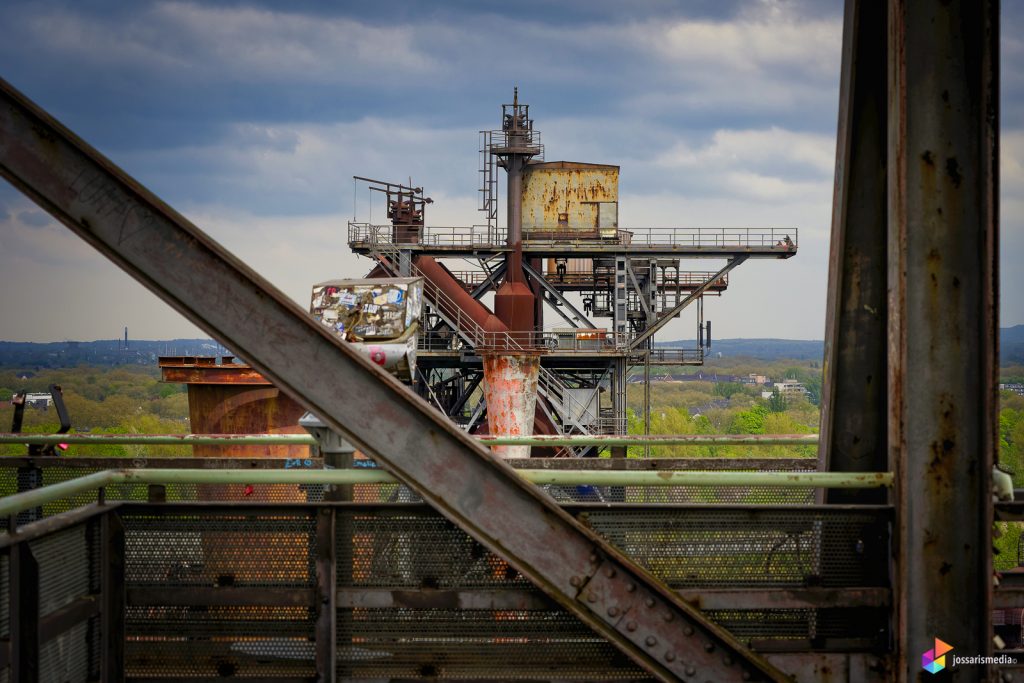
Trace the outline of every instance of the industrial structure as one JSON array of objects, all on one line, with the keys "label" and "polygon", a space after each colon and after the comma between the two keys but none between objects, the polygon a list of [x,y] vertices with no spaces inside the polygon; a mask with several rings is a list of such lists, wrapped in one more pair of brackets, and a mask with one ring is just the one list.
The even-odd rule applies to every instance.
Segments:
[{"label": "industrial structure", "polygon": [[[0,174],[111,260],[247,361],[264,378],[316,416],[318,458],[235,458],[231,469],[208,458],[126,464],[32,455],[4,462],[0,485],[22,491],[0,500],[0,680],[27,681],[619,680],[861,682],[951,680],[970,683],[1024,681],[1024,650],[1020,650],[1021,573],[993,574],[992,525],[1024,521],[1024,505],[993,465],[997,456],[999,73],[999,2],[846,1],[829,282],[822,426],[816,462],[495,457],[488,447],[352,347],[8,84],[0,81]],[[562,257],[557,224],[529,235],[524,202],[522,231],[455,237],[405,217],[381,228],[353,226],[352,243],[405,276],[416,265],[438,330],[480,335],[464,344],[468,355],[505,359],[516,368],[496,375],[528,383],[534,360],[578,356],[544,352],[537,300],[559,273],[529,260]],[[596,207],[597,236],[581,239],[573,257],[593,260],[581,278],[597,286],[598,261],[613,257],[608,305],[614,325],[600,342],[609,363],[630,361],[669,315],[633,328],[628,315],[630,289],[644,291],[634,261],[675,257],[653,238],[601,240],[611,221]],[[497,285],[494,315],[472,326],[442,319],[472,305],[445,311],[431,285],[434,254],[475,255],[479,246],[489,286]],[[484,146],[526,179],[540,143],[516,101],[508,124]],[[493,445],[629,443],[623,435],[581,434],[490,439]],[[265,485],[286,487],[282,500],[204,497],[201,486]],[[427,199],[408,186],[385,186],[401,211],[422,211]],[[595,503],[579,494],[582,483],[627,489],[624,496]],[[7,434],[3,440],[49,446],[76,436]],[[704,245],[736,264],[753,245]],[[439,349],[463,379],[462,341]],[[352,446],[371,458],[378,468],[349,467]],[[263,438],[284,445],[309,444],[304,435],[278,434]],[[804,500],[780,499],[781,493],[809,488]],[[684,480],[684,497],[659,495]],[[492,272],[503,263],[509,272],[499,284]],[[514,421],[489,422],[511,433]]]},{"label": "industrial structure", "polygon": [[[520,103],[516,88],[512,103],[502,105],[501,129],[480,132],[480,208],[486,221],[474,227],[430,227],[423,188],[356,177],[384,197],[388,224],[348,223],[349,247],[375,261],[369,277],[423,276],[427,302],[417,356],[416,388],[418,393],[471,433],[592,435],[626,433],[626,380],[629,367],[659,365],[700,365],[711,342],[711,320],[704,321],[703,297],[724,292],[730,272],[749,258],[787,259],[797,253],[797,229],[627,228],[619,226],[618,166],[544,160],[544,147],[527,105]],[[695,348],[655,347],[654,335],[691,305],[696,312]],[[725,260],[717,271],[684,271],[684,263],[695,258]],[[505,170],[505,227],[499,228],[499,169]],[[509,449],[503,455],[527,456],[529,448]],[[480,300],[493,293],[493,312]],[[576,449],[575,455],[593,454],[594,447]]]}]

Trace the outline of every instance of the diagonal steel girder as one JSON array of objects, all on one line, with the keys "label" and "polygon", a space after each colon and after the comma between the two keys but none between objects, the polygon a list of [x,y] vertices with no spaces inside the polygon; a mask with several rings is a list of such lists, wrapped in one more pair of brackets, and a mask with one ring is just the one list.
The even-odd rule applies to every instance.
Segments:
[{"label": "diagonal steel girder", "polygon": [[273,286],[4,81],[0,80],[0,174],[51,214],[194,323],[249,360],[257,370],[373,458],[456,525],[507,561],[538,587],[659,680],[782,681],[790,679],[749,650],[594,533],[579,524],[536,487],[521,480],[514,471],[394,379],[351,350]]},{"label": "diagonal steel girder", "polygon": [[708,288],[735,268],[747,260],[748,255],[742,254],[731,259],[722,269],[706,280],[673,308],[631,342],[628,351],[634,351],[642,345],[695,300],[702,296]]},{"label": "diagonal steel girder", "polygon": [[570,324],[574,324],[574,319],[577,326],[596,330],[596,326],[591,322],[587,316],[582,313],[566,299],[562,293],[557,290],[542,274],[530,266],[528,263],[524,262],[523,268],[529,276],[550,294],[562,306],[570,312],[567,314],[556,307],[556,311]]}]

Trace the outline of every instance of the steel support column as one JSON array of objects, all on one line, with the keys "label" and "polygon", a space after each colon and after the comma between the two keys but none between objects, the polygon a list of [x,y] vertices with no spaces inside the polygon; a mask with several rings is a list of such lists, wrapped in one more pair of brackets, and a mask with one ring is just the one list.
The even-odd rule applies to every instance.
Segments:
[{"label": "steel support column", "polygon": [[393,378],[349,348],[274,287],[6,83],[0,81],[0,173],[33,200],[201,328],[244,357],[267,378],[372,457],[454,523],[509,563],[556,601],[659,680],[704,678],[718,681],[787,680],[784,675],[682,601],[672,591],[558,507],[547,495],[526,481]]},{"label": "steel support column", "polygon": [[[889,0],[889,64],[888,207],[889,215],[889,340],[890,452],[898,477],[896,555],[897,646],[901,669],[898,680],[920,680],[922,655],[938,637],[954,645],[961,654],[991,653],[991,468],[996,445],[998,154],[998,0]],[[987,666],[953,668],[951,681],[990,681]]]},{"label": "steel support column", "polygon": [[9,552],[9,597],[8,595],[10,634],[10,680],[16,683],[37,683],[39,672],[39,608],[39,567],[28,542],[20,542],[11,546]]},{"label": "steel support column", "polygon": [[[336,562],[335,543],[336,509],[329,507],[319,507],[316,516],[315,568],[316,576],[315,603],[316,624],[315,628],[316,638],[315,655],[318,683],[333,683],[335,678],[337,647],[336,620]],[[347,538],[343,542],[347,542],[351,539]]]},{"label": "steel support column", "polygon": [[[828,291],[819,465],[822,471],[887,471],[887,308],[886,97],[887,89],[886,52],[878,47],[886,42],[886,6],[865,0],[847,0],[845,14]],[[825,493],[825,503],[884,503],[885,491],[837,492]]]},{"label": "steel support column", "polygon": [[103,681],[120,681],[124,679],[125,629],[125,531],[118,512],[114,509],[108,509],[100,519],[100,590],[102,603],[100,619],[101,642],[100,653],[101,676]]}]

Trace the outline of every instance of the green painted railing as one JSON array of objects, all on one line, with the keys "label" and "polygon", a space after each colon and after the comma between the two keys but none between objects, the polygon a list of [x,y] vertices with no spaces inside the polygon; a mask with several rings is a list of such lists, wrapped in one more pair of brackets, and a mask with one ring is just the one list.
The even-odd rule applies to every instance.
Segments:
[{"label": "green painted railing", "polygon": [[[591,435],[584,436],[542,435],[515,437],[477,437],[486,445],[571,446],[741,446],[818,445],[818,434],[791,434],[785,435]],[[67,445],[212,445],[216,446],[295,445],[315,446],[317,442],[313,436],[305,434],[55,434],[0,433],[0,444]]]},{"label": "green painted railing", "polygon": [[[332,470],[250,470],[150,469],[106,470],[0,499],[0,517],[8,516],[73,495],[121,483],[154,484],[307,484],[340,485],[386,483],[397,483],[396,479],[384,470],[371,468]],[[625,486],[771,486],[789,488],[841,488],[850,489],[888,487],[893,483],[893,473],[789,472],[681,471],[534,470],[515,470],[519,475],[535,484]]]}]

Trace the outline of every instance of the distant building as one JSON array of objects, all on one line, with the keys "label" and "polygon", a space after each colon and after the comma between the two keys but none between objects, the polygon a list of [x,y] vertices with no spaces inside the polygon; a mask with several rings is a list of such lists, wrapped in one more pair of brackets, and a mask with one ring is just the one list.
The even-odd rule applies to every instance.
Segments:
[{"label": "distant building", "polygon": [[1009,391],[1018,395],[1024,396],[1024,384],[1018,383],[999,383],[999,390]]},{"label": "distant building", "polygon": [[50,393],[27,393],[25,397],[25,405],[29,407],[45,410],[54,403]]},{"label": "distant building", "polygon": [[785,379],[780,382],[775,383],[775,387],[782,396],[786,398],[803,396],[807,397],[810,393],[802,383],[793,379]]},{"label": "distant building", "polygon": [[754,373],[750,373],[747,377],[741,380],[743,384],[763,385],[771,383],[767,376],[763,375],[759,375]]}]

